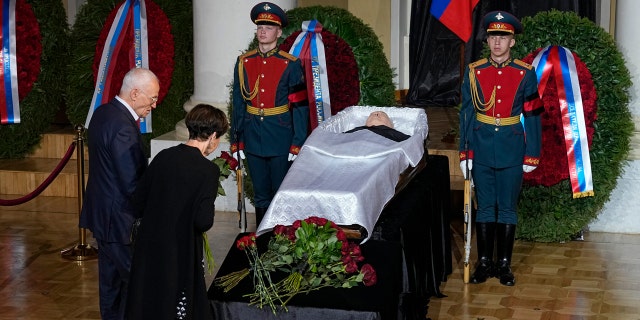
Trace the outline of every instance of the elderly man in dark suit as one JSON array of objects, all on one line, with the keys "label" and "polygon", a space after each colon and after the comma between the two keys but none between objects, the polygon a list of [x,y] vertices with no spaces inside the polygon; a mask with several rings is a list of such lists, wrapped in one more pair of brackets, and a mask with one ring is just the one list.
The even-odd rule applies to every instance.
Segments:
[{"label": "elderly man in dark suit", "polygon": [[144,153],[143,144],[137,121],[141,118],[147,116],[156,106],[159,90],[159,81],[155,74],[148,69],[138,68],[130,70],[125,76],[119,94],[109,102],[96,109],[89,124],[88,137],[90,170],[85,197],[80,217],[80,227],[90,229],[98,243],[100,307],[102,319],[123,319],[123,315],[132,254],[130,239],[132,225],[136,217],[131,199],[137,183],[147,166],[147,159]]}]

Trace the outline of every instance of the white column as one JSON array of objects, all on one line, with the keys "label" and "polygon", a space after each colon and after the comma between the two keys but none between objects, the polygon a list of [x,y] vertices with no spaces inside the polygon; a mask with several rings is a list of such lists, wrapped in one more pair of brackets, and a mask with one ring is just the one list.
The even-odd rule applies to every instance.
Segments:
[{"label": "white column", "polygon": [[610,199],[604,206],[598,217],[588,228],[592,231],[631,233],[640,233],[640,215],[636,214],[640,204],[640,161],[640,43],[637,39],[637,32],[640,28],[640,20],[638,16],[640,12],[640,1],[634,0],[617,0],[615,11],[615,39],[618,47],[626,61],[626,65],[631,74],[633,84],[629,90],[630,95],[629,108],[634,118],[635,126],[635,132],[632,138],[630,155],[616,186],[611,195]]},{"label": "white column", "polygon": [[[241,0],[237,1],[221,0],[194,0],[193,4],[194,62],[194,92],[189,101],[184,104],[183,108],[187,112],[200,103],[207,103],[226,111],[229,97],[229,85],[233,79],[233,72],[236,59],[247,47],[255,35],[255,26],[250,18],[250,12],[254,5],[263,2],[258,0]],[[163,135],[151,141],[151,158],[164,149],[186,141],[189,135],[183,119],[176,124],[176,130]],[[234,179],[230,178],[225,180],[222,184],[227,196],[219,196],[216,200],[216,210],[225,211],[237,211],[237,191]],[[296,6],[296,0],[270,0],[286,11]],[[219,156],[221,151],[229,151],[229,144],[226,140],[221,142],[217,150],[208,157],[212,159]],[[253,212],[254,208],[246,201],[247,211]]]},{"label": "white column", "polygon": [[[255,26],[250,18],[250,12],[254,5],[263,1],[253,0],[232,1],[224,0],[195,0],[193,4],[194,24],[194,94],[184,106],[186,113],[199,103],[208,103],[226,111],[229,95],[228,86],[233,79],[233,71],[236,58],[248,45],[255,35]],[[276,0],[271,2],[276,4],[285,10],[292,9],[296,5],[296,0]],[[186,137],[188,133],[183,120],[175,126],[179,137]]]}]

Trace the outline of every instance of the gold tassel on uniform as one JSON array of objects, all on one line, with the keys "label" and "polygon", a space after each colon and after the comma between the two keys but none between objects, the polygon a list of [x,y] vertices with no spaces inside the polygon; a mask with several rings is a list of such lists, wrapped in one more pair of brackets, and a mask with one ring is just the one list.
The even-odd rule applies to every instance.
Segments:
[{"label": "gold tassel on uniform", "polygon": [[478,111],[485,112],[495,106],[496,87],[494,85],[490,99],[485,103],[483,103],[478,92],[477,82],[475,76],[475,69],[470,67],[469,73],[470,89],[474,106]]},{"label": "gold tassel on uniform", "polygon": [[249,101],[256,97],[258,93],[260,79],[259,75],[257,78],[254,87],[252,91],[248,91],[246,87],[245,88],[244,73],[244,66],[243,57],[240,57],[238,70],[239,82],[240,87],[242,96],[246,101]]}]

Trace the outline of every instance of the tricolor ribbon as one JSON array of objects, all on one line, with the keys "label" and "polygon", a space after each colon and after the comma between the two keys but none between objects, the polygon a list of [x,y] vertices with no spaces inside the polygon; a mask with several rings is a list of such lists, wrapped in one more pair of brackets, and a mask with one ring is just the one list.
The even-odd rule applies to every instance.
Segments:
[{"label": "tricolor ribbon", "polygon": [[15,0],[2,1],[2,23],[1,27],[2,53],[0,56],[0,114],[0,124],[11,124],[20,123],[20,115],[17,74],[16,42],[15,13]]},{"label": "tricolor ribbon", "polygon": [[305,79],[309,79],[312,81],[307,81],[307,86],[310,114],[310,123],[312,131],[318,124],[331,117],[331,107],[324,45],[322,41],[322,24],[316,20],[310,20],[302,22],[302,31],[297,37],[293,45],[290,50],[291,54],[301,59],[303,67],[305,71]]},{"label": "tricolor ribbon", "polygon": [[[148,54],[148,38],[146,9],[144,0],[126,0],[119,8],[109,31],[101,57],[99,67],[98,75],[90,108],[84,127],[89,127],[90,120],[94,112],[98,107],[112,99],[118,92],[119,88],[112,88],[117,61],[120,51],[128,49],[123,47],[127,32],[133,32],[134,46],[134,50],[131,55],[130,66],[138,68],[148,68],[149,63]],[[139,123],[141,133],[147,133],[151,132],[151,113],[147,117],[141,118]]]},{"label": "tricolor ribbon", "polygon": [[552,73],[555,77],[563,126],[568,165],[573,194],[573,198],[585,197],[594,195],[587,134],[577,69],[574,57],[571,51],[561,46],[548,46],[539,52],[533,62],[537,74],[539,95],[542,96]]}]

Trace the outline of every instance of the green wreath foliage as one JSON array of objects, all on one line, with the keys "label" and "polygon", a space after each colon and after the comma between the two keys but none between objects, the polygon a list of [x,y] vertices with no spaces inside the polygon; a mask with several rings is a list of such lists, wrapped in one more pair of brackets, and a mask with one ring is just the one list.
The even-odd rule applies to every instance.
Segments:
[{"label": "green wreath foliage", "polygon": [[[383,50],[383,45],[371,27],[345,9],[329,6],[311,6],[307,7],[296,8],[286,11],[289,22],[288,26],[283,29],[283,33],[279,40],[279,44],[294,32],[301,29],[301,22],[314,19],[320,21],[325,29],[340,37],[351,46],[359,70],[360,94],[359,105],[379,106],[396,106],[395,95],[395,87],[393,83],[394,73],[389,64]],[[247,168],[248,175],[245,181],[245,192],[252,205],[254,196],[250,174]],[[246,51],[256,49],[258,44],[254,36]],[[231,93],[228,108],[228,114],[230,118],[232,114]],[[233,91],[233,83],[229,83],[229,90]],[[245,169],[249,166],[245,162]]]},{"label": "green wreath foliage", "polygon": [[340,37],[351,46],[356,61],[358,65],[361,94],[359,105],[380,106],[395,106],[395,87],[393,83],[394,73],[389,64],[383,50],[383,45],[371,27],[345,9],[328,6],[311,6],[298,8],[287,11],[289,22],[288,26],[284,28],[281,40],[285,39],[294,32],[301,29],[301,25],[303,21],[314,19],[320,21],[325,29]]},{"label": "green wreath foliage", "polygon": [[[184,118],[185,114],[183,107],[184,103],[188,101],[193,92],[193,27],[192,0],[153,0],[169,18],[175,46],[174,69],[170,89],[162,102],[153,112],[153,133],[143,134],[146,144],[148,156],[150,152],[150,140],[175,129],[175,124]],[[71,32],[70,41],[74,45],[71,51],[71,58],[68,65],[67,112],[69,120],[74,124],[84,124],[90,105],[95,85],[92,68],[97,42],[105,21],[110,12],[123,1],[105,0],[89,0],[81,8]]]},{"label": "green wreath foliage", "polygon": [[57,112],[63,104],[64,98],[64,81],[59,80],[65,76],[68,48],[68,29],[65,10],[60,1],[56,0],[26,0],[32,6],[36,19],[38,20],[42,39],[41,71],[29,94],[20,103],[20,116],[21,120],[20,124],[0,125],[0,158],[23,158],[34,150],[40,142],[43,134],[53,121]]},{"label": "green wreath foliage", "polygon": [[524,186],[519,204],[519,223],[517,233],[518,238],[542,242],[559,242],[566,241],[582,230],[595,218],[609,198],[619,176],[630,149],[630,140],[634,127],[628,106],[631,78],[622,55],[618,50],[613,38],[601,28],[585,18],[580,18],[576,13],[553,10],[521,19],[525,32],[517,37],[517,43],[512,50],[513,57],[523,57],[539,48],[554,45],[563,46],[575,52],[590,70],[597,94],[597,118],[592,146],[590,152],[595,196],[573,199],[570,184],[568,179],[550,187],[538,186]]}]

